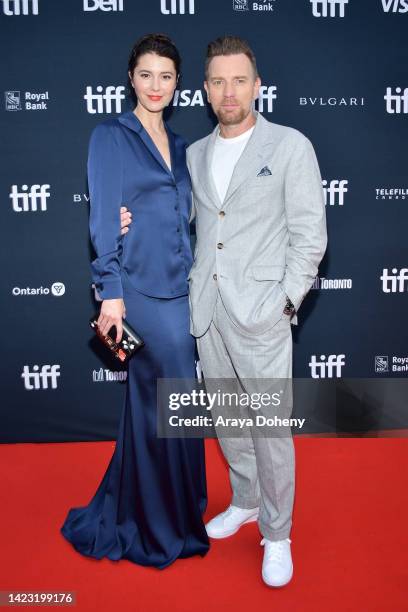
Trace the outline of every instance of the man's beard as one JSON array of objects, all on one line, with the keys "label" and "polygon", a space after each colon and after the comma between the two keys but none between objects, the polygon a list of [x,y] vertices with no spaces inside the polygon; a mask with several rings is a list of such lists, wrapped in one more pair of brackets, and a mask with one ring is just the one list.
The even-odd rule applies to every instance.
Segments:
[{"label": "man's beard", "polygon": [[220,107],[217,111],[216,115],[220,123],[227,126],[236,125],[241,124],[252,110],[247,110],[241,107],[234,109],[234,111],[227,111]]}]

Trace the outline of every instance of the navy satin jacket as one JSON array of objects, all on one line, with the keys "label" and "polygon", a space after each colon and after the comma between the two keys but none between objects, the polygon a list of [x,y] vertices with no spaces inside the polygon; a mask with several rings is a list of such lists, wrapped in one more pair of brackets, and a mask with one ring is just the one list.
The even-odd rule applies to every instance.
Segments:
[{"label": "navy satin jacket", "polygon": [[[90,199],[90,235],[97,257],[92,263],[93,280],[99,295],[103,299],[123,298],[122,281],[123,277],[137,290],[148,296],[163,298],[177,297],[188,293],[187,277],[192,264],[189,230],[189,221],[191,206],[191,182],[186,163],[186,142],[166,126],[170,149],[172,170],[171,173],[148,133],[135,115],[131,111],[99,124],[93,131],[90,140],[88,162],[88,180]],[[124,204],[132,213],[132,222],[129,232],[122,237],[120,233],[120,208]]]}]

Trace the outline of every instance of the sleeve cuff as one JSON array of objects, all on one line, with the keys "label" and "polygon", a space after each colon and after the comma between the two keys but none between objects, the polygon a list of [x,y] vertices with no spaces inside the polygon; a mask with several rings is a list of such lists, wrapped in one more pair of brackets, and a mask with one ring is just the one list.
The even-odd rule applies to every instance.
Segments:
[{"label": "sleeve cuff", "polygon": [[95,284],[95,295],[99,296],[100,300],[111,299],[118,299],[123,298],[123,290],[121,281],[118,279],[114,279],[110,280],[100,281]]}]

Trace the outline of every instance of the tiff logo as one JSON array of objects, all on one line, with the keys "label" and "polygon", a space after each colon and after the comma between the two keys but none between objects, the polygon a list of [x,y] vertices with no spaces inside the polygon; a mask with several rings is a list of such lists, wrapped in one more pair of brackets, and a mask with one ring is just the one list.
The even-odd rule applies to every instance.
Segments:
[{"label": "tiff logo", "polygon": [[3,13],[8,16],[17,15],[30,15],[30,8],[33,15],[39,15],[38,0],[3,0]]},{"label": "tiff logo", "polygon": [[48,389],[50,384],[51,389],[57,389],[57,379],[60,375],[60,365],[45,365],[41,366],[41,371],[38,365],[34,365],[31,372],[28,365],[24,365],[21,376],[24,381],[24,386],[26,390]]},{"label": "tiff logo", "polygon": [[390,293],[403,292],[406,290],[406,286],[408,282],[408,268],[403,268],[399,270],[399,272],[397,268],[392,268],[390,275],[388,269],[383,268],[383,273],[380,279],[382,282],[382,291],[386,293]]},{"label": "tiff logo", "polygon": [[312,13],[314,17],[345,17],[345,6],[349,0],[309,0],[312,4]]},{"label": "tiff logo", "polygon": [[316,355],[312,355],[309,365],[311,369],[311,374],[312,378],[340,378],[342,368],[345,364],[345,354],[335,355],[334,354],[327,357],[324,355],[320,355],[320,361],[317,361]]},{"label": "tiff logo", "polygon": [[348,180],[339,180],[335,179],[330,181],[329,186],[327,180],[322,180],[322,183],[325,201],[325,205],[329,204],[332,206],[336,204],[340,206],[344,205],[344,195],[348,190],[346,186],[348,184]]},{"label": "tiff logo", "polygon": [[186,10],[186,3],[188,6],[188,14],[195,14],[195,5],[194,0],[161,0],[161,13],[165,15],[172,14],[185,14]]},{"label": "tiff logo", "polygon": [[382,4],[384,12],[403,13],[408,12],[408,0],[382,0]]},{"label": "tiff logo", "polygon": [[43,211],[47,210],[47,200],[50,196],[50,185],[48,184],[40,185],[36,184],[31,186],[29,191],[28,185],[21,185],[21,191],[19,191],[17,185],[11,185],[11,192],[9,196],[12,202],[12,207],[15,212],[25,212],[30,211],[34,212],[39,210]]},{"label": "tiff logo", "polygon": [[276,86],[262,86],[259,88],[258,105],[258,110],[260,113],[265,112],[264,106],[264,102],[268,103],[267,104],[266,112],[273,112],[273,100],[277,98],[276,92],[277,88]]},{"label": "tiff logo", "polygon": [[[121,113],[122,100],[125,100],[124,86],[109,86],[104,89],[106,93],[102,93],[104,90],[103,86],[97,86],[95,90],[99,93],[94,94],[91,86],[87,86],[84,98],[86,100],[87,110],[89,114],[113,113],[111,112]],[[114,103],[115,110],[112,112],[112,103]]]},{"label": "tiff logo", "polygon": [[105,11],[124,11],[123,4],[123,0],[84,0],[83,7],[84,12],[100,10]]},{"label": "tiff logo", "polygon": [[400,87],[395,87],[395,94],[392,94],[392,88],[387,86],[386,93],[384,97],[386,101],[386,113],[393,114],[408,113],[408,88],[404,89],[403,93]]}]

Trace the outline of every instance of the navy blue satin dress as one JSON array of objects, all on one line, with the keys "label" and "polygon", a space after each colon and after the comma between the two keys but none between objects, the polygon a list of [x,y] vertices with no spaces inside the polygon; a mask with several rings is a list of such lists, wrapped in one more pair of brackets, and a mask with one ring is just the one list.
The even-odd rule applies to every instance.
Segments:
[{"label": "navy blue satin dress", "polygon": [[[105,474],[93,498],[87,506],[71,509],[61,529],[62,534],[81,554],[99,559],[105,557],[112,560],[127,559],[141,565],[163,568],[179,558],[207,554],[209,543],[202,517],[207,503],[203,439],[157,438],[156,433],[156,382],[158,378],[195,378],[195,342],[189,332],[188,273],[192,263],[189,236],[189,218],[191,206],[191,184],[185,160],[186,142],[167,128],[172,164],[171,172],[140,122],[131,111],[98,125],[91,137],[88,162],[88,176],[91,206],[90,230],[97,257],[92,264],[94,282],[102,300],[123,297],[126,308],[126,319],[143,337],[146,344],[129,362],[125,401],[121,416],[115,450]],[[133,223],[127,235],[120,237],[120,205],[125,205],[133,212]]]}]

